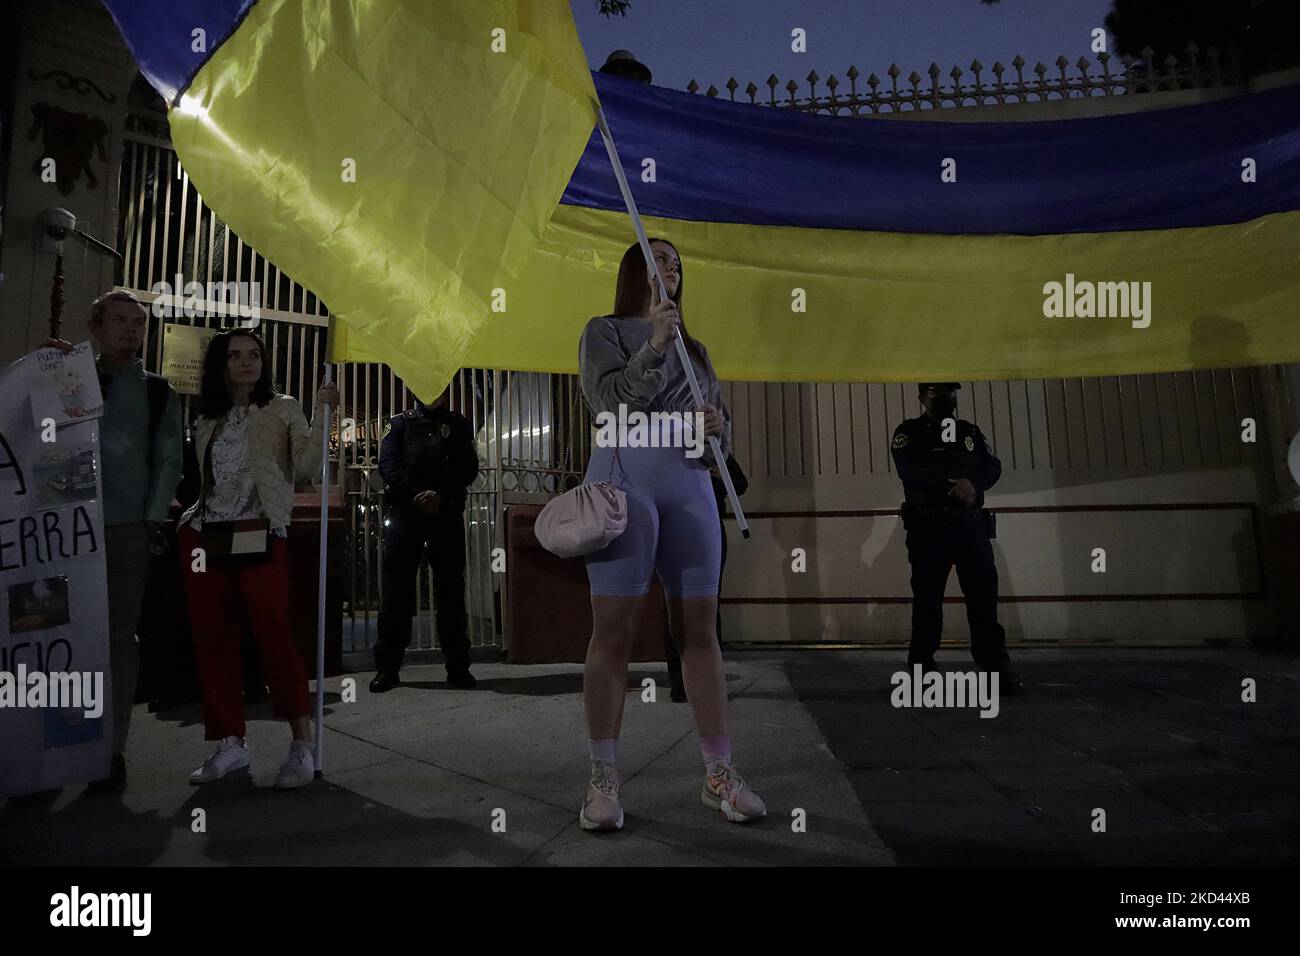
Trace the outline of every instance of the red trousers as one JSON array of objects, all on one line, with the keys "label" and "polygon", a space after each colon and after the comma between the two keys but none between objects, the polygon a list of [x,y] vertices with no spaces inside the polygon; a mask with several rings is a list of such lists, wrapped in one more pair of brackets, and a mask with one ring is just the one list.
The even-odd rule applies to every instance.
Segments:
[{"label": "red trousers", "polygon": [[292,640],[289,616],[289,572],[287,539],[271,536],[271,554],[266,560],[247,564],[227,564],[218,560],[208,561],[205,572],[194,572],[193,549],[202,547],[202,536],[187,525],[180,530],[179,542],[197,671],[202,691],[205,739],[214,740],[229,736],[245,736],[241,642],[241,611],[245,611],[261,654],[262,672],[270,691],[274,716],[288,721],[310,715],[308,679],[301,657]]}]

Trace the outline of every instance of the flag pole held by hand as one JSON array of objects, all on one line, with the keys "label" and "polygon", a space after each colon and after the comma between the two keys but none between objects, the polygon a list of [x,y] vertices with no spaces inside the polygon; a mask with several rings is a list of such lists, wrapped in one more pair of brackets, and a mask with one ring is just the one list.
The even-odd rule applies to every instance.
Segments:
[{"label": "flag pole held by hand", "polygon": [[[671,298],[655,261],[612,137],[602,108],[597,103],[597,122],[624,200],[633,223],[644,258],[655,279],[662,302]],[[739,529],[743,538],[750,538],[749,528],[728,468],[722,454],[718,435],[708,436],[719,475],[724,484]],[[697,407],[703,409],[705,401],[682,337],[680,327],[674,327],[674,343]]]},{"label": "flag pole held by hand", "polygon": [[[316,665],[315,736],[314,746],[315,762],[315,777],[319,779],[323,774],[323,729],[326,611],[326,573],[328,550],[328,504],[330,463],[328,449],[330,426],[334,409],[327,404],[320,409],[325,424],[322,430],[321,486],[319,559],[317,642]],[[324,384],[331,384],[333,380],[333,369],[331,364],[325,363]]]}]

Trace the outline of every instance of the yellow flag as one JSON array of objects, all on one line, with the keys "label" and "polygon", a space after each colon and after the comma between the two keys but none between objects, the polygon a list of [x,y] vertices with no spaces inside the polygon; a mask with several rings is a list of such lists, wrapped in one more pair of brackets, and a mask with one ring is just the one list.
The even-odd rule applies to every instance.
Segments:
[{"label": "yellow flag", "polygon": [[260,0],[201,68],[170,114],[176,151],[205,200],[239,236],[321,298],[331,311],[331,360],[388,363],[416,394],[428,401],[450,380],[490,317],[511,309],[511,285],[545,228],[593,131],[596,93],[567,3],[543,0]]}]

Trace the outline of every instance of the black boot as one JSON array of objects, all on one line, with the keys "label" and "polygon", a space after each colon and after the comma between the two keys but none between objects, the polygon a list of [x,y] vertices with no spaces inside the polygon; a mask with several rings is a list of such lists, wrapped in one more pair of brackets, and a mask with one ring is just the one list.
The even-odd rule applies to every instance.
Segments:
[{"label": "black boot", "polygon": [[909,673],[917,663],[921,664],[922,669],[922,675],[940,671],[932,657],[917,657],[909,654],[907,665]]},{"label": "black boot", "polygon": [[447,682],[450,686],[456,689],[469,690],[474,689],[478,683],[467,667],[464,670],[448,671]]},{"label": "black boot", "polygon": [[372,680],[369,685],[369,689],[371,693],[384,693],[400,685],[400,677],[398,672],[393,672],[379,671]]}]

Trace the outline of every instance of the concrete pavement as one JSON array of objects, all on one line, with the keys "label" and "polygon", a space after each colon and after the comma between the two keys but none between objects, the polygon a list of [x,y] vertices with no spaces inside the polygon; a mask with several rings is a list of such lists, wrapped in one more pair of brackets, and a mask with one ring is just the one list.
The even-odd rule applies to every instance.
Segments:
[{"label": "concrete pavement", "polygon": [[[479,685],[473,692],[446,689],[437,664],[405,668],[403,686],[382,696],[368,693],[369,672],[355,674],[356,702],[341,702],[342,677],[327,681],[325,778],[300,791],[278,792],[269,787],[287,748],[287,732],[261,704],[247,734],[253,762],[252,775],[191,788],[185,776],[208,755],[195,705],[153,715],[137,707],[128,748],[129,786],[122,796],[83,795],[83,788],[67,788],[52,804],[9,804],[0,820],[0,858],[11,864],[127,865],[408,865],[441,864],[609,865],[892,864],[894,858],[875,835],[845,774],[793,693],[779,658],[728,663],[736,762],[769,806],[769,818],[750,827],[731,824],[699,802],[703,771],[689,706],[670,703],[666,684],[659,684],[656,703],[642,702],[641,679],[665,680],[662,666],[634,664],[626,706],[620,762],[627,824],[620,834],[588,835],[576,825],[588,773],[579,665],[475,664]],[[806,811],[806,831],[793,832],[791,811]],[[192,832],[197,810],[202,812],[207,832]]]},{"label": "concrete pavement", "polygon": [[[153,715],[137,707],[128,752],[129,786],[121,796],[91,796],[71,787],[49,801],[9,802],[0,813],[0,861],[13,864],[118,865],[1024,865],[1295,865],[1300,856],[1300,660],[1237,647],[1170,650],[1101,648],[1015,651],[1017,667],[1030,683],[1027,697],[1002,699],[997,719],[980,719],[975,711],[894,709],[889,676],[903,667],[901,651],[729,649],[726,656],[736,758],[747,778],[768,803],[770,816],[756,826],[733,826],[699,803],[702,770],[689,706],[669,703],[662,664],[632,666],[620,755],[627,828],[616,835],[587,835],[575,823],[588,774],[579,665],[475,664],[480,687],[471,692],[448,690],[438,663],[407,667],[404,686],[384,695],[368,694],[369,670],[354,674],[356,700],[342,701],[343,677],[327,681],[325,779],[287,794],[270,789],[289,737],[264,704],[249,708],[253,774],[196,789],[185,778],[209,753],[193,705]],[[940,667],[969,668],[963,651],[944,649]],[[655,703],[642,702],[641,681],[659,681]],[[1240,700],[1245,677],[1256,681],[1256,702]],[[807,815],[804,833],[791,827],[796,809]],[[1093,826],[1098,808],[1107,814],[1104,833]]]}]

